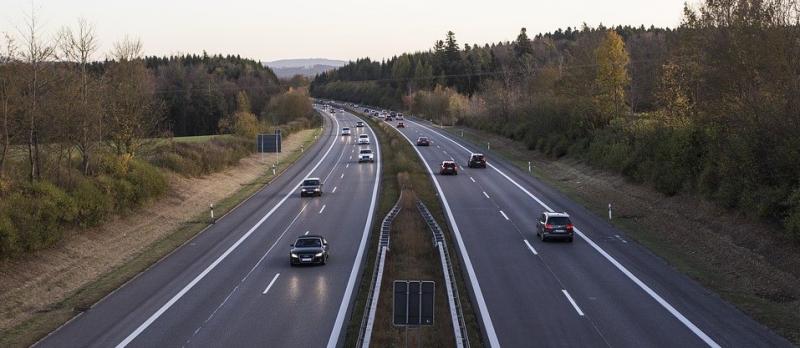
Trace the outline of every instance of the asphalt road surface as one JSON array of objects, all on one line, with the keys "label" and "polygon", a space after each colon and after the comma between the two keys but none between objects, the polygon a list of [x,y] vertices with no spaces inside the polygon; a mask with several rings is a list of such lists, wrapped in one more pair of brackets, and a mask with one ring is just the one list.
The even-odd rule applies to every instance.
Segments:
[{"label": "asphalt road surface", "polygon": [[[355,128],[356,116],[338,112],[332,117],[325,112],[325,131],[319,141],[296,163],[269,185],[177,250],[38,343],[39,347],[245,347],[312,347],[339,345],[354,295],[353,290],[359,275],[366,241],[372,223],[380,174],[380,152],[371,128]],[[327,266],[290,267],[288,259],[289,246],[296,237],[307,233],[325,235],[331,247]],[[369,133],[376,156],[376,163],[358,163],[355,139],[361,133]],[[307,176],[324,179],[323,196],[300,198],[298,184]],[[354,131],[353,136],[340,136],[340,127],[350,126]]]},{"label": "asphalt road surface", "polygon": [[[422,135],[431,138],[431,147],[414,147],[432,171],[463,261],[474,305],[488,346],[523,347],[768,347],[791,346],[786,341],[670,266],[642,246],[626,239],[625,234],[547,185],[503,160],[488,156],[489,167],[485,169],[466,168],[470,152],[485,152],[424,122],[405,120],[406,128],[398,129],[412,142]],[[535,234],[536,218],[544,211],[565,211],[570,214],[577,230],[574,242],[541,242]],[[456,160],[460,170],[458,176],[439,176],[438,171],[442,160]]]}]

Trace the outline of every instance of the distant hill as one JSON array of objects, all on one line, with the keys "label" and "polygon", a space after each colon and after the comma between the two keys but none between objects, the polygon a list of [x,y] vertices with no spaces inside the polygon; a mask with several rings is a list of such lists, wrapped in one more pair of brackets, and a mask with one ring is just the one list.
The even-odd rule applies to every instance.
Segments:
[{"label": "distant hill", "polygon": [[318,58],[312,58],[310,59],[290,59],[278,60],[270,62],[265,62],[264,64],[272,69],[279,78],[289,78],[298,74],[310,77],[312,77],[320,73],[340,67],[346,64],[347,62],[339,60],[335,60]]}]

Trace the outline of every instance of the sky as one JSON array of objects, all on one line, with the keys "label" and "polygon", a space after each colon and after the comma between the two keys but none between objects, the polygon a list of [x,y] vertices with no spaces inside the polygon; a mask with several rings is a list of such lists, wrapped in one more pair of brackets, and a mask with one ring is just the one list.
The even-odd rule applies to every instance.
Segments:
[{"label": "sky", "polygon": [[79,18],[84,18],[95,27],[100,43],[100,51],[95,58],[102,59],[115,42],[127,36],[141,38],[147,55],[165,55],[186,53],[235,54],[263,61],[294,58],[326,58],[348,60],[364,57],[381,60],[401,53],[427,50],[449,30],[455,32],[458,43],[483,43],[514,40],[522,27],[526,27],[530,36],[570,26],[579,27],[584,23],[595,26],[601,23],[607,26],[623,25],[676,27],[680,22],[684,0],[481,0],[409,0],[395,1],[373,0],[228,0],[224,1],[196,0],[127,0],[0,0],[0,31],[18,36],[34,6],[43,26],[43,34],[51,36],[64,26],[75,26]]}]

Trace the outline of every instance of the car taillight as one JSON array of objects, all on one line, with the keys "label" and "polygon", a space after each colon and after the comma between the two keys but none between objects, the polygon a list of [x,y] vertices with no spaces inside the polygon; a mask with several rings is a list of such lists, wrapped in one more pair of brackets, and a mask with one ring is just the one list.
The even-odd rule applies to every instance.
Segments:
[{"label": "car taillight", "polygon": [[570,223],[571,224],[567,224],[566,227],[566,229],[571,230],[573,229],[574,225]]},{"label": "car taillight", "polygon": [[546,224],[545,227],[545,229],[552,229],[553,227],[553,225],[551,224]]}]

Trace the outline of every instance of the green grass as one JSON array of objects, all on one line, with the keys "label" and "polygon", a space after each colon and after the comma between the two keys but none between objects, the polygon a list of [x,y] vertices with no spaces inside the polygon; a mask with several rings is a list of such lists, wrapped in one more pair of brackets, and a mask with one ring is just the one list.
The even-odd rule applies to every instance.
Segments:
[{"label": "green grass", "polygon": [[[370,117],[364,115],[357,111],[350,111],[368,122],[375,132],[380,143],[383,168],[381,183],[381,193],[379,199],[379,208],[376,217],[376,222],[371,235],[365,265],[374,265],[377,248],[377,237],[380,231],[380,223],[399,197],[400,189],[398,179],[399,173],[408,173],[408,184],[412,187],[418,198],[425,203],[445,233],[450,255],[460,257],[460,253],[454,252],[454,238],[447,225],[443,209],[432,180],[412,146],[405,138],[390,125],[383,122],[377,122]],[[454,271],[468,332],[470,343],[473,347],[481,347],[482,343],[479,323],[473,309],[465,284],[465,277],[461,268],[461,263],[453,260]],[[355,304],[346,335],[345,346],[350,347],[355,346],[372,275],[371,271],[364,271],[360,283]],[[366,270],[373,269],[368,266]]]},{"label": "green grass", "polygon": [[[0,347],[28,347],[76,315],[85,310],[104,297],[198,234],[209,226],[207,212],[201,212],[176,231],[153,243],[129,261],[106,273],[94,281],[80,288],[59,302],[55,303],[45,310],[36,313],[33,317],[14,327],[4,331],[0,331]],[[215,210],[222,216],[255,193],[275,178],[269,170],[263,176],[246,185],[242,186],[238,191],[215,204]],[[280,174],[303,155],[299,149],[279,164],[276,176]],[[304,148],[308,148],[316,141],[315,136],[321,132],[318,127],[304,142]]]}]

